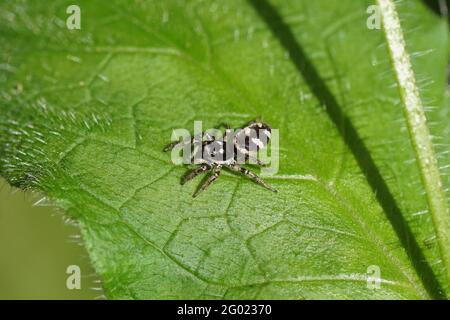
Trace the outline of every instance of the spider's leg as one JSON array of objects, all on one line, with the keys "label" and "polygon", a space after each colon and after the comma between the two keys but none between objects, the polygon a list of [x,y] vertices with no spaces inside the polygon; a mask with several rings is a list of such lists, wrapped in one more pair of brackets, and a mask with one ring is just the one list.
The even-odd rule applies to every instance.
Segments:
[{"label": "spider's leg", "polygon": [[170,151],[176,147],[179,146],[183,147],[183,146],[191,144],[195,139],[195,137],[192,137],[191,139],[180,141],[175,141],[167,145],[163,150],[165,152]]},{"label": "spider's leg", "polygon": [[202,164],[202,165],[190,171],[185,175],[183,177],[181,181],[181,183],[182,185],[196,177],[198,175],[210,169],[211,168],[210,166],[206,164]]},{"label": "spider's leg", "polygon": [[199,163],[194,161],[197,160],[201,160],[203,157],[203,153],[204,147],[202,142],[201,144],[195,145],[194,146],[191,151],[190,163],[193,164],[205,164],[201,162]]},{"label": "spider's leg", "polygon": [[224,127],[223,128],[227,129],[231,129],[231,126],[228,124],[224,122],[221,123],[217,126],[220,128]]},{"label": "spider's leg", "polygon": [[263,180],[261,178],[251,171],[247,169],[236,164],[228,166],[226,166],[230,169],[234,171],[239,172],[247,176],[253,180],[257,183],[273,192],[277,192],[278,191],[269,185]]},{"label": "spider's leg", "polygon": [[165,152],[170,151],[176,146],[179,144],[183,143],[179,141],[175,141],[169,144],[165,147],[164,147],[163,151]]},{"label": "spider's leg", "polygon": [[256,157],[252,155],[248,154],[247,156],[249,160],[253,160],[251,161],[256,162],[257,165],[263,166],[267,166],[268,164],[269,163],[265,163],[260,160]]},{"label": "spider's leg", "polygon": [[207,188],[219,177],[221,170],[221,166],[215,166],[217,167],[213,167],[212,173],[208,178],[207,180],[202,183],[202,184],[193,195],[194,198],[203,191]]},{"label": "spider's leg", "polygon": [[205,132],[202,132],[200,140],[197,136],[192,137],[189,139],[181,141],[175,141],[166,146],[163,150],[165,152],[169,151],[176,147],[177,146],[183,146],[191,144],[195,142],[201,142],[205,137],[206,141],[210,141],[211,139],[210,135],[205,134]]}]

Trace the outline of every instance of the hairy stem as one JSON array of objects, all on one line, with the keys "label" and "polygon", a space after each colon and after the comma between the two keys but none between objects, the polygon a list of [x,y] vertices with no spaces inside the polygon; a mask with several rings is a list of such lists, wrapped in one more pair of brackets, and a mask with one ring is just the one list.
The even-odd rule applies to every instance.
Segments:
[{"label": "hairy stem", "polygon": [[447,284],[450,284],[450,218],[448,205],[442,185],[440,174],[435,156],[429,131],[426,123],[426,119],[409,56],[407,52],[399,18],[393,0],[377,0],[379,5],[383,23],[383,26],[389,49],[391,58],[395,71],[404,108],[404,112],[406,119],[416,158],[425,190],[429,208],[432,218],[447,279]]}]

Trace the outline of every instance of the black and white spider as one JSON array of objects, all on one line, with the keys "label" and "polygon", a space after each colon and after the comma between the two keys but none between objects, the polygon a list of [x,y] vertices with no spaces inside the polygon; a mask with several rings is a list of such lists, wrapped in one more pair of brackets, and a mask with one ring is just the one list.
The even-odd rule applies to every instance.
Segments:
[{"label": "black and white spider", "polygon": [[217,139],[206,132],[201,133],[201,137],[195,136],[190,139],[181,142],[175,141],[167,146],[163,151],[169,151],[176,148],[189,146],[192,151],[191,162],[200,165],[196,168],[187,172],[182,179],[181,184],[183,184],[200,174],[209,171],[211,172],[210,176],[205,180],[193,195],[195,197],[213,183],[220,175],[222,168],[227,168],[234,172],[242,173],[264,187],[274,192],[278,191],[270,186],[257,175],[251,171],[241,166],[240,163],[246,163],[250,158],[255,164],[262,165],[266,165],[256,158],[258,150],[266,147],[271,136],[271,130],[270,126],[262,122],[252,121],[247,125],[234,131],[227,125],[223,125],[226,129],[225,134],[219,139]]}]

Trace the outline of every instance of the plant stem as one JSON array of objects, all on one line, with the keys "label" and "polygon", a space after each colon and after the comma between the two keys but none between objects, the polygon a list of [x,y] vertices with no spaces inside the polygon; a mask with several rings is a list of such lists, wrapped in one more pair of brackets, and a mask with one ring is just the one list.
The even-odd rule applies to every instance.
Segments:
[{"label": "plant stem", "polygon": [[425,190],[428,204],[435,230],[442,260],[443,265],[447,279],[447,290],[450,283],[450,218],[448,205],[443,188],[436,158],[433,149],[429,130],[426,123],[426,119],[411,63],[406,47],[398,15],[396,11],[395,5],[392,0],[377,0],[380,8],[383,26],[385,33],[402,100],[404,107],[404,114],[406,118],[408,128],[422,180]]}]

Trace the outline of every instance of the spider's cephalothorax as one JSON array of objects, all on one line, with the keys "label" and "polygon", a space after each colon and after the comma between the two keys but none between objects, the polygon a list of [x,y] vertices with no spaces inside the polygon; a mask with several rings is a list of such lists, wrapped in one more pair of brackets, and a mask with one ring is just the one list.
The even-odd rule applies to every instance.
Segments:
[{"label": "spider's cephalothorax", "polygon": [[176,147],[191,145],[192,153],[191,161],[195,161],[199,166],[186,174],[182,180],[182,184],[207,171],[211,171],[211,175],[204,182],[193,195],[194,198],[202,191],[218,178],[223,167],[230,169],[232,171],[241,173],[252,179],[257,183],[274,192],[278,191],[270,186],[254,173],[247,169],[239,165],[245,163],[250,159],[255,163],[259,165],[265,165],[257,159],[257,151],[266,147],[271,136],[271,130],[270,126],[262,122],[252,121],[251,123],[233,132],[228,125],[224,125],[227,129],[225,134],[221,139],[217,139],[206,133],[202,133],[202,137],[194,137],[185,141],[171,143],[163,151],[169,151]]}]

